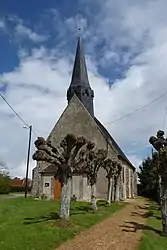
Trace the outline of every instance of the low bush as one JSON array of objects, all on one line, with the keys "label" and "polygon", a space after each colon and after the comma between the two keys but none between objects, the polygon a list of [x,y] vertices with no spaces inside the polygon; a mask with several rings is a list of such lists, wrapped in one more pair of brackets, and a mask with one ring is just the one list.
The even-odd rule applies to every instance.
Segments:
[{"label": "low bush", "polygon": [[8,194],[10,191],[10,179],[6,173],[1,173],[0,171],[0,194]]},{"label": "low bush", "polygon": [[[23,186],[10,186],[10,192],[13,193],[20,192],[24,192],[25,191],[25,187]],[[31,190],[31,187],[28,187],[28,192],[32,191]]]}]

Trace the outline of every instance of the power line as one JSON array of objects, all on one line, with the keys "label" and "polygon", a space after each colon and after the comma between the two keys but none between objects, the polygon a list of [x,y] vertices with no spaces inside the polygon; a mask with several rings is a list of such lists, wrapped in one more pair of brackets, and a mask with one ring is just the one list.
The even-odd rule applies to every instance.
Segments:
[{"label": "power line", "polygon": [[28,128],[29,126],[23,119],[13,108],[7,101],[1,93],[0,94],[1,97],[5,102],[15,114]]},{"label": "power line", "polygon": [[[20,116],[8,102],[2,94],[0,93],[1,98],[4,100],[4,101],[10,108],[15,114],[24,124],[27,128],[30,128],[30,124],[29,126],[28,123]],[[32,130],[33,134],[37,137],[38,137],[36,133]]]},{"label": "power line", "polygon": [[[159,100],[165,96],[167,95],[167,92],[166,92],[162,94],[156,98],[152,100],[146,104],[137,109],[133,110],[133,111],[126,114],[125,115],[118,118],[110,122],[105,124],[105,126],[106,126],[110,124],[115,123],[134,114],[135,113],[140,111],[146,108],[153,103]],[[25,123],[25,121],[14,109],[7,101],[1,93],[0,94],[1,97],[5,102],[15,114],[26,126],[26,127],[30,128],[30,127],[26,121]],[[33,134],[37,137],[38,137],[36,133],[32,130]],[[166,114],[165,115],[166,117]]]},{"label": "power line", "polygon": [[137,109],[133,110],[132,112],[128,113],[123,116],[116,119],[104,125],[106,125],[106,126],[113,123],[117,122],[121,120],[134,114],[135,113],[140,111],[146,108],[151,104],[157,101],[167,95],[167,92],[166,92],[162,94],[158,97],[152,100],[146,104]]}]

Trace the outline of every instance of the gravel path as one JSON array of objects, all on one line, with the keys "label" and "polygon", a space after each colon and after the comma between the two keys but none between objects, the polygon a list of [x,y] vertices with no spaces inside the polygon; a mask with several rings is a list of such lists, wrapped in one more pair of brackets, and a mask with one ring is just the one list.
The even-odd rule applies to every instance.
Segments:
[{"label": "gravel path", "polygon": [[103,221],[97,224],[90,229],[82,232],[73,239],[61,245],[61,246],[55,249],[59,250],[102,250],[133,250],[137,249],[140,242],[140,239],[142,235],[142,230],[146,223],[146,212],[147,214],[149,204],[146,200],[138,199],[128,200],[129,203],[123,209],[119,211],[114,215]]}]

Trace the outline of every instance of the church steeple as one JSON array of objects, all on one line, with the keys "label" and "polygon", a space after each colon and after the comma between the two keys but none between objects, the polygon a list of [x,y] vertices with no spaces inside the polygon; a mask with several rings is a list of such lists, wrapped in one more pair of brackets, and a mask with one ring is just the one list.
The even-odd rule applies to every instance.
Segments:
[{"label": "church steeple", "polygon": [[67,91],[67,98],[68,102],[69,102],[74,94],[78,95],[77,96],[81,101],[85,107],[93,117],[94,115],[93,100],[94,94],[93,90],[91,88],[89,83],[87,71],[84,54],[81,38],[79,36],[78,40],[76,54],[75,59],[72,76],[71,81],[71,83]]}]

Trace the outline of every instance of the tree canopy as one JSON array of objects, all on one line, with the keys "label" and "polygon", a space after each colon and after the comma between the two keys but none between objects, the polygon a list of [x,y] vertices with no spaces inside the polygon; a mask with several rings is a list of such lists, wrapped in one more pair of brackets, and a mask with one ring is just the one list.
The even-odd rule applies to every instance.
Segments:
[{"label": "tree canopy", "polygon": [[10,191],[10,183],[11,181],[9,176],[7,172],[1,171],[0,172],[0,194],[8,194]]},{"label": "tree canopy", "polygon": [[142,163],[139,167],[140,171],[139,171],[138,175],[140,182],[140,194],[150,198],[157,199],[157,192],[159,187],[158,182],[159,182],[158,169],[158,161],[156,156],[155,153],[152,157],[148,157],[142,161]]}]

